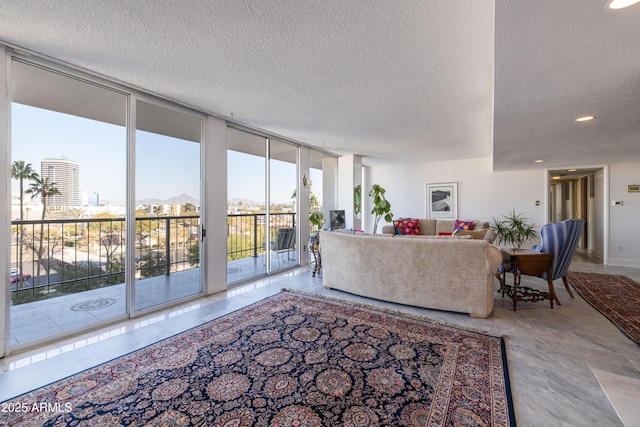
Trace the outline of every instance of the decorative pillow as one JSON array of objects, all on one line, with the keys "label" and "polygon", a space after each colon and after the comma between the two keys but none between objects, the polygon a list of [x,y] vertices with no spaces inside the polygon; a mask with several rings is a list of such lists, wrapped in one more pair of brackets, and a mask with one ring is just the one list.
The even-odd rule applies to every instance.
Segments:
[{"label": "decorative pillow", "polygon": [[405,218],[401,218],[393,221],[394,226],[395,234],[406,235],[420,235],[419,220],[417,219]]},{"label": "decorative pillow", "polygon": [[402,234],[403,228],[403,218],[398,218],[400,219],[393,220],[394,232],[395,235],[399,235]]},{"label": "decorative pillow", "polygon": [[473,225],[473,221],[470,221],[456,220],[454,224],[454,230],[471,230]]}]

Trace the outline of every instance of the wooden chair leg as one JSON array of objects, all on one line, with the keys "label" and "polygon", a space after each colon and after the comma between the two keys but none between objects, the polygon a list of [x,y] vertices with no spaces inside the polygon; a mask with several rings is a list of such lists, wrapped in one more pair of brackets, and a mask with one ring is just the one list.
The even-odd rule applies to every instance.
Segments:
[{"label": "wooden chair leg", "polygon": [[555,292],[554,286],[552,280],[548,280],[549,291],[552,297],[551,302],[551,308],[553,308],[553,302],[555,299],[556,304],[560,306],[561,304]]},{"label": "wooden chair leg", "polygon": [[568,281],[566,276],[562,277],[563,282],[566,289],[571,298],[574,298],[574,296],[569,286]]}]

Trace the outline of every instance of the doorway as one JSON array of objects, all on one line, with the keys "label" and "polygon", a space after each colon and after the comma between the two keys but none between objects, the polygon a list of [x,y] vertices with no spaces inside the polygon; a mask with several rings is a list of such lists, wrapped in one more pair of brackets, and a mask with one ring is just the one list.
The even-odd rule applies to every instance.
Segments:
[{"label": "doorway", "polygon": [[549,188],[547,222],[558,222],[568,219],[575,219],[580,218],[585,220],[585,228],[577,247],[601,262],[605,260],[605,234],[604,230],[605,216],[605,184],[605,174],[603,166],[597,168],[548,170],[548,177]]}]

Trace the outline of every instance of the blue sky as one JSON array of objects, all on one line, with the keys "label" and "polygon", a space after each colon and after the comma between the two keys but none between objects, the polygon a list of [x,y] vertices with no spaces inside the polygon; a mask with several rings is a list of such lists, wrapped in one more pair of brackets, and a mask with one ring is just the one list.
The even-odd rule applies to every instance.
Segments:
[{"label": "blue sky", "polygon": [[[126,132],[124,127],[41,109],[13,103],[12,108],[12,161],[21,160],[31,164],[34,170],[39,173],[42,158],[64,156],[79,164],[80,176],[80,191],[99,192],[101,203],[124,204],[126,197]],[[137,165],[136,188],[136,200],[152,198],[164,199],[184,193],[199,199],[199,144],[144,132],[138,132],[136,152]],[[17,180],[12,180],[12,192],[19,192],[19,186]]]},{"label": "blue sky", "polygon": [[[80,191],[99,193],[101,203],[124,204],[126,197],[126,131],[124,127],[13,103],[12,108],[12,161],[21,160],[31,164],[34,170],[39,173],[42,158],[64,156],[79,164],[80,176]],[[136,137],[136,200],[153,199],[166,199],[184,193],[199,199],[199,176],[199,144],[191,142],[139,131]],[[229,151],[228,158],[228,197],[264,201],[265,164],[263,157],[243,155]],[[271,203],[290,203],[296,180],[296,168],[293,164],[272,160],[271,169]],[[314,183],[313,192],[321,198],[321,172],[313,169],[310,177]],[[12,179],[12,192],[17,193],[19,189],[18,181]]]}]

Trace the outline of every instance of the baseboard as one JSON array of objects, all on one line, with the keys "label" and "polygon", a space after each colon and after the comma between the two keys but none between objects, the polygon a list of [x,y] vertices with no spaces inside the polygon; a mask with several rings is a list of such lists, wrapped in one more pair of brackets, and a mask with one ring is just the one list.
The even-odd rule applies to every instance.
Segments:
[{"label": "baseboard", "polygon": [[608,260],[608,265],[613,266],[625,267],[640,268],[640,261],[631,259],[615,258],[611,258],[611,256]]}]

